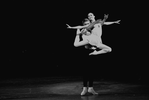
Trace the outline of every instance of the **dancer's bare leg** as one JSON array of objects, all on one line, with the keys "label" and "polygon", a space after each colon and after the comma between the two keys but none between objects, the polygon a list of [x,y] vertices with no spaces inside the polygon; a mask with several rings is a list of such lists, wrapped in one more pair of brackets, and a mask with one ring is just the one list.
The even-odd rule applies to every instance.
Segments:
[{"label": "dancer's bare leg", "polygon": [[80,41],[80,36],[81,32],[80,29],[77,29],[76,35],[77,34],[75,38],[74,45],[76,47],[82,46],[86,44],[88,44],[87,38],[86,40],[84,37],[82,41]]},{"label": "dancer's bare leg", "polygon": [[97,51],[95,50],[91,53],[88,55],[96,55],[105,53],[110,52],[113,50],[108,46],[103,44],[101,44],[97,46],[99,48],[103,50]]}]

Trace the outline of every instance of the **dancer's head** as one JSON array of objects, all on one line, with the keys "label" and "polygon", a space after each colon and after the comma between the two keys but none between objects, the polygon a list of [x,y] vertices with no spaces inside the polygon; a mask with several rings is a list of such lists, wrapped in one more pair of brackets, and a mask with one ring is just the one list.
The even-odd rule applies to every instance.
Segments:
[{"label": "dancer's head", "polygon": [[88,15],[88,19],[92,21],[95,21],[95,17],[93,13],[89,13]]},{"label": "dancer's head", "polygon": [[[83,25],[89,25],[90,24],[90,20],[86,18],[85,18],[83,22]],[[83,29],[81,30],[82,34],[88,35],[92,34],[85,29]]]},{"label": "dancer's head", "polygon": [[83,22],[83,25],[89,25],[90,24],[90,20],[86,18],[85,18]]}]

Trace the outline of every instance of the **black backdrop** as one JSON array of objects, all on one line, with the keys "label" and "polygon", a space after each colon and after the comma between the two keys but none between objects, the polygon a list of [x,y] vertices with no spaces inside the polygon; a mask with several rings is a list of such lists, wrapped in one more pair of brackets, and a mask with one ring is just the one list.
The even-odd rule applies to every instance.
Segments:
[{"label": "black backdrop", "polygon": [[[147,18],[145,4],[133,4],[125,2],[105,2],[101,1],[99,2],[95,1],[77,2],[78,1],[52,2],[49,1],[45,2],[29,2],[25,1],[17,2],[12,1],[10,2],[4,2],[3,5],[3,28],[2,37],[2,53],[1,74],[1,79],[12,78],[21,78],[40,77],[44,77],[70,75],[80,75],[81,66],[85,66],[90,67],[88,63],[92,63],[93,66],[99,66],[99,74],[102,78],[113,79],[113,78],[120,79],[131,79],[135,80],[144,79],[146,80],[148,74],[147,70],[148,64],[148,45],[149,43],[147,35]],[[121,20],[120,24],[107,25],[103,26],[103,34],[102,38],[104,43],[112,48],[112,52],[105,54],[96,56],[89,62],[87,59],[87,53],[83,47],[75,48],[73,45],[76,30],[71,30],[67,28],[66,24],[73,26],[81,25],[84,18],[86,18],[89,12],[95,13],[96,19],[103,18],[104,14],[109,14],[109,17],[107,21],[112,21]]]}]

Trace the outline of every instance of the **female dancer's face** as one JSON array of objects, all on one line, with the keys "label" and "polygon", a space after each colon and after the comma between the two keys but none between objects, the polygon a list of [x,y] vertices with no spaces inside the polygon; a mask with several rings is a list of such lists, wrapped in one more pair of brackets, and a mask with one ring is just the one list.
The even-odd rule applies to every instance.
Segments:
[{"label": "female dancer's face", "polygon": [[89,20],[94,20],[95,18],[96,17],[92,14],[94,13],[89,13],[88,16]]}]

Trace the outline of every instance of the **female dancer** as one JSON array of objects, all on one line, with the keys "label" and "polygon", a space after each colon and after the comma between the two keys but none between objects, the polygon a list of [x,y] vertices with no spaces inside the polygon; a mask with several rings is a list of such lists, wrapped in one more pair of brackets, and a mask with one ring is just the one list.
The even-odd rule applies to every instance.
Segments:
[{"label": "female dancer", "polygon": [[[115,23],[119,24],[120,20],[112,22],[105,22],[105,21],[108,17],[108,15],[105,15],[103,20],[100,20],[100,19],[96,21],[95,19],[95,15],[94,17],[93,13],[89,13],[88,16],[88,18],[91,22],[91,24],[83,25],[85,26],[80,26],[72,27],[67,24],[68,28],[75,29],[80,29],[85,28],[83,29],[90,30],[91,32],[91,34],[87,36],[84,35],[83,37],[83,41],[79,41],[78,38],[79,40],[79,36],[76,36],[75,43],[74,41],[74,46],[76,47],[88,44],[92,44],[91,45],[96,47],[97,48],[101,49],[100,51],[96,51],[96,49],[91,53],[88,55],[95,55],[104,53],[111,52],[112,50],[110,47],[102,43],[102,38],[101,40],[102,32],[102,25],[110,25]],[[77,33],[79,33],[78,31]]]}]

